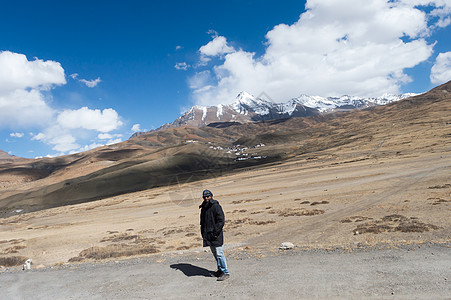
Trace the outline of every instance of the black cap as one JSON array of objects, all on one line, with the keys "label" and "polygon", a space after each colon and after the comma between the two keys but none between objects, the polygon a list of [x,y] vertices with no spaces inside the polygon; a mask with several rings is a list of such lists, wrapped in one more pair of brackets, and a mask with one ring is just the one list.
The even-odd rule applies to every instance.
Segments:
[{"label": "black cap", "polygon": [[203,197],[205,197],[209,196],[213,197],[213,196],[212,192],[208,190],[204,190],[203,193]]}]

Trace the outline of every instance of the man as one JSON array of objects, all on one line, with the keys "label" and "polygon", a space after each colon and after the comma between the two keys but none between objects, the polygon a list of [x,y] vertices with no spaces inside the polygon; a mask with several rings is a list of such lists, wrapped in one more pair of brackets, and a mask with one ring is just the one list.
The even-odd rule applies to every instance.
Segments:
[{"label": "man", "polygon": [[226,260],[224,254],[222,247],[223,243],[223,228],[225,221],[224,213],[218,201],[214,200],[212,192],[208,190],[203,190],[203,202],[199,207],[201,210],[200,218],[201,232],[203,239],[203,246],[205,247],[209,246],[217,262],[218,270],[211,275],[217,277],[217,281],[222,281],[228,278],[230,274],[227,268]]}]

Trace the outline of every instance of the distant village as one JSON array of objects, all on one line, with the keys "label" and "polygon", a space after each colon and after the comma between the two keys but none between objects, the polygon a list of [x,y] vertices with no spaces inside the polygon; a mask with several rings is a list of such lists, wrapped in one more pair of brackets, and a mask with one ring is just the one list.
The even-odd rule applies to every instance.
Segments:
[{"label": "distant village", "polygon": [[[220,151],[224,151],[228,154],[233,154],[233,152],[236,156],[235,162],[236,161],[242,161],[250,159],[257,160],[264,159],[268,157],[265,155],[261,155],[255,150],[260,148],[265,147],[265,144],[261,143],[251,147],[248,147],[240,145],[236,145],[232,147],[226,147],[226,148],[219,146],[215,146],[210,142],[208,142],[210,150],[211,149]],[[185,141],[185,143],[186,144],[194,143],[198,143],[200,141],[194,140],[189,140]]]}]

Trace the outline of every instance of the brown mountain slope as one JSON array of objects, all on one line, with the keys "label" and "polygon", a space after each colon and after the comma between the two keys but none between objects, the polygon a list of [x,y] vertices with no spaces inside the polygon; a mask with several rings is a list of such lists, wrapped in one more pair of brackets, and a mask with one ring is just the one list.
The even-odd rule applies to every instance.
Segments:
[{"label": "brown mountain slope", "polygon": [[28,160],[27,159],[11,155],[1,150],[0,151],[0,164],[11,162],[24,161]]},{"label": "brown mountain slope", "polygon": [[[238,124],[234,123],[223,126],[216,124],[200,128],[182,127],[155,132],[137,137],[126,142],[89,151],[84,153],[52,159],[45,159],[14,164],[0,165],[0,181],[4,182],[0,199],[1,216],[8,216],[19,211],[26,212],[96,200],[111,196],[168,185],[179,182],[194,181],[249,167],[281,161],[303,155],[315,156],[324,151],[332,158],[335,151],[345,151],[350,159],[364,159],[405,155],[411,155],[425,151],[449,151],[451,129],[451,83],[447,83],[424,94],[387,105],[365,110],[334,114],[318,117],[289,119],[258,123]],[[15,182],[7,181],[12,177],[16,178]]]}]

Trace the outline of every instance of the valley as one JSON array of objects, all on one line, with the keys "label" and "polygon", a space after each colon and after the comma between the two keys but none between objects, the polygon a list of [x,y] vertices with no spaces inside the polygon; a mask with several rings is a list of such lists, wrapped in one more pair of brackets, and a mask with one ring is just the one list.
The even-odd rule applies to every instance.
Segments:
[{"label": "valley", "polygon": [[[295,118],[274,122],[193,128],[174,128],[137,137],[126,142],[60,158],[3,163],[0,180],[3,184],[0,200],[2,215],[0,222],[0,256],[3,262],[32,258],[37,267],[71,263],[125,258],[135,256],[201,251],[198,223],[201,190],[209,188],[226,212],[225,240],[231,256],[244,252],[277,251],[282,242],[292,242],[298,249],[354,249],[362,247],[397,247],[401,245],[426,243],[449,244],[451,238],[450,207],[451,199],[451,104],[450,100],[451,86],[449,82],[425,94],[370,109],[310,118]],[[258,159],[237,160],[245,154]],[[32,174],[29,169],[41,171]]]}]

